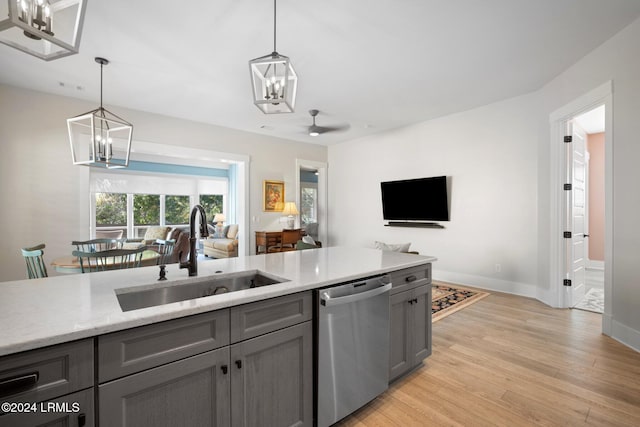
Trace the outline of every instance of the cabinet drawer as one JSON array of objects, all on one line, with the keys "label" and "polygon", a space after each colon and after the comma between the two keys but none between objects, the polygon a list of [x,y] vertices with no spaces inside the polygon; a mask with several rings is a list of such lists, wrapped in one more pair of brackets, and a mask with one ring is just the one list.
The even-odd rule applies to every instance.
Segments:
[{"label": "cabinet drawer", "polygon": [[431,264],[409,268],[389,273],[392,281],[392,289],[390,293],[391,295],[411,289],[415,288],[415,287],[431,283]]},{"label": "cabinet drawer", "polygon": [[226,347],[187,358],[113,381],[98,386],[99,416],[99,426],[104,427],[133,427],[220,426],[228,427],[230,423],[230,385],[229,348]]},{"label": "cabinet drawer", "polygon": [[231,308],[231,342],[234,343],[310,320],[312,316],[312,292],[308,291],[257,302]]},{"label": "cabinet drawer", "polygon": [[94,389],[90,388],[85,390],[67,395],[62,397],[37,404],[36,412],[26,413],[13,413],[0,416],[0,427],[52,427],[56,426],[75,427],[92,427],[95,425],[94,404]]},{"label": "cabinet drawer", "polygon": [[38,402],[58,397],[93,385],[94,372],[93,339],[87,339],[7,356],[0,358],[0,400],[4,402]]},{"label": "cabinet drawer", "polygon": [[171,362],[200,353],[218,348],[229,344],[229,310],[225,309],[208,313],[187,317],[113,333],[98,337],[99,382],[103,382]]}]

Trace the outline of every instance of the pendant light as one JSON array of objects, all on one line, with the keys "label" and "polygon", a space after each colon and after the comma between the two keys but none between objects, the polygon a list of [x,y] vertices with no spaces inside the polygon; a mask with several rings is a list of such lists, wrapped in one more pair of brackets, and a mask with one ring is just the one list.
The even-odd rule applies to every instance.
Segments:
[{"label": "pendant light", "polygon": [[56,59],[78,53],[87,0],[0,0],[0,17],[7,15],[8,19],[0,21],[0,42],[46,61]]},{"label": "pendant light", "polygon": [[278,53],[276,47],[276,0],[274,0],[274,47],[272,53],[249,61],[253,92],[254,104],[265,114],[287,113],[294,112],[298,78],[296,73],[288,57]]},{"label": "pendant light", "polygon": [[96,109],[67,120],[70,143],[71,147],[73,164],[109,168],[124,168],[128,166],[130,154],[133,125],[107,110],[103,106],[102,100],[103,72],[103,67],[110,62],[103,58],[96,57],[95,61],[100,65],[100,107]]}]

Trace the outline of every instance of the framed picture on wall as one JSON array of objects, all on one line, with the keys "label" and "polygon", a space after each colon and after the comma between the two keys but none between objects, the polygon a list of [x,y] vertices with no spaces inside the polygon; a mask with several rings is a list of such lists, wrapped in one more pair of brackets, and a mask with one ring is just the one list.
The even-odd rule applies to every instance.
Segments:
[{"label": "framed picture on wall", "polygon": [[263,211],[268,212],[281,212],[284,206],[285,194],[284,182],[280,181],[275,181],[265,180],[263,183]]}]

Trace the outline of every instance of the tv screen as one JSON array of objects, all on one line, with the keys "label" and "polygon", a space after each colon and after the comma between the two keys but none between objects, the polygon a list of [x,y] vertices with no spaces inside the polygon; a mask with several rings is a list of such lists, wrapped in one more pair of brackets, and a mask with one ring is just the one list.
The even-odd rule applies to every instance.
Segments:
[{"label": "tv screen", "polygon": [[449,221],[448,197],[446,176],[434,177],[406,180],[382,182],[381,186],[383,213],[383,219],[388,220],[442,221]]}]

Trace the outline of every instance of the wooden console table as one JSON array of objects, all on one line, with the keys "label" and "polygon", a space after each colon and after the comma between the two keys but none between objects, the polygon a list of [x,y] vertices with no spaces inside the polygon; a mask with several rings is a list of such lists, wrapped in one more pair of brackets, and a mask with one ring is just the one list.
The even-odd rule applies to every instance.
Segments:
[{"label": "wooden console table", "polygon": [[[269,247],[279,246],[282,234],[282,231],[255,231],[256,250],[255,254],[267,253]],[[305,234],[304,230],[298,229],[300,236],[300,240]]]}]

